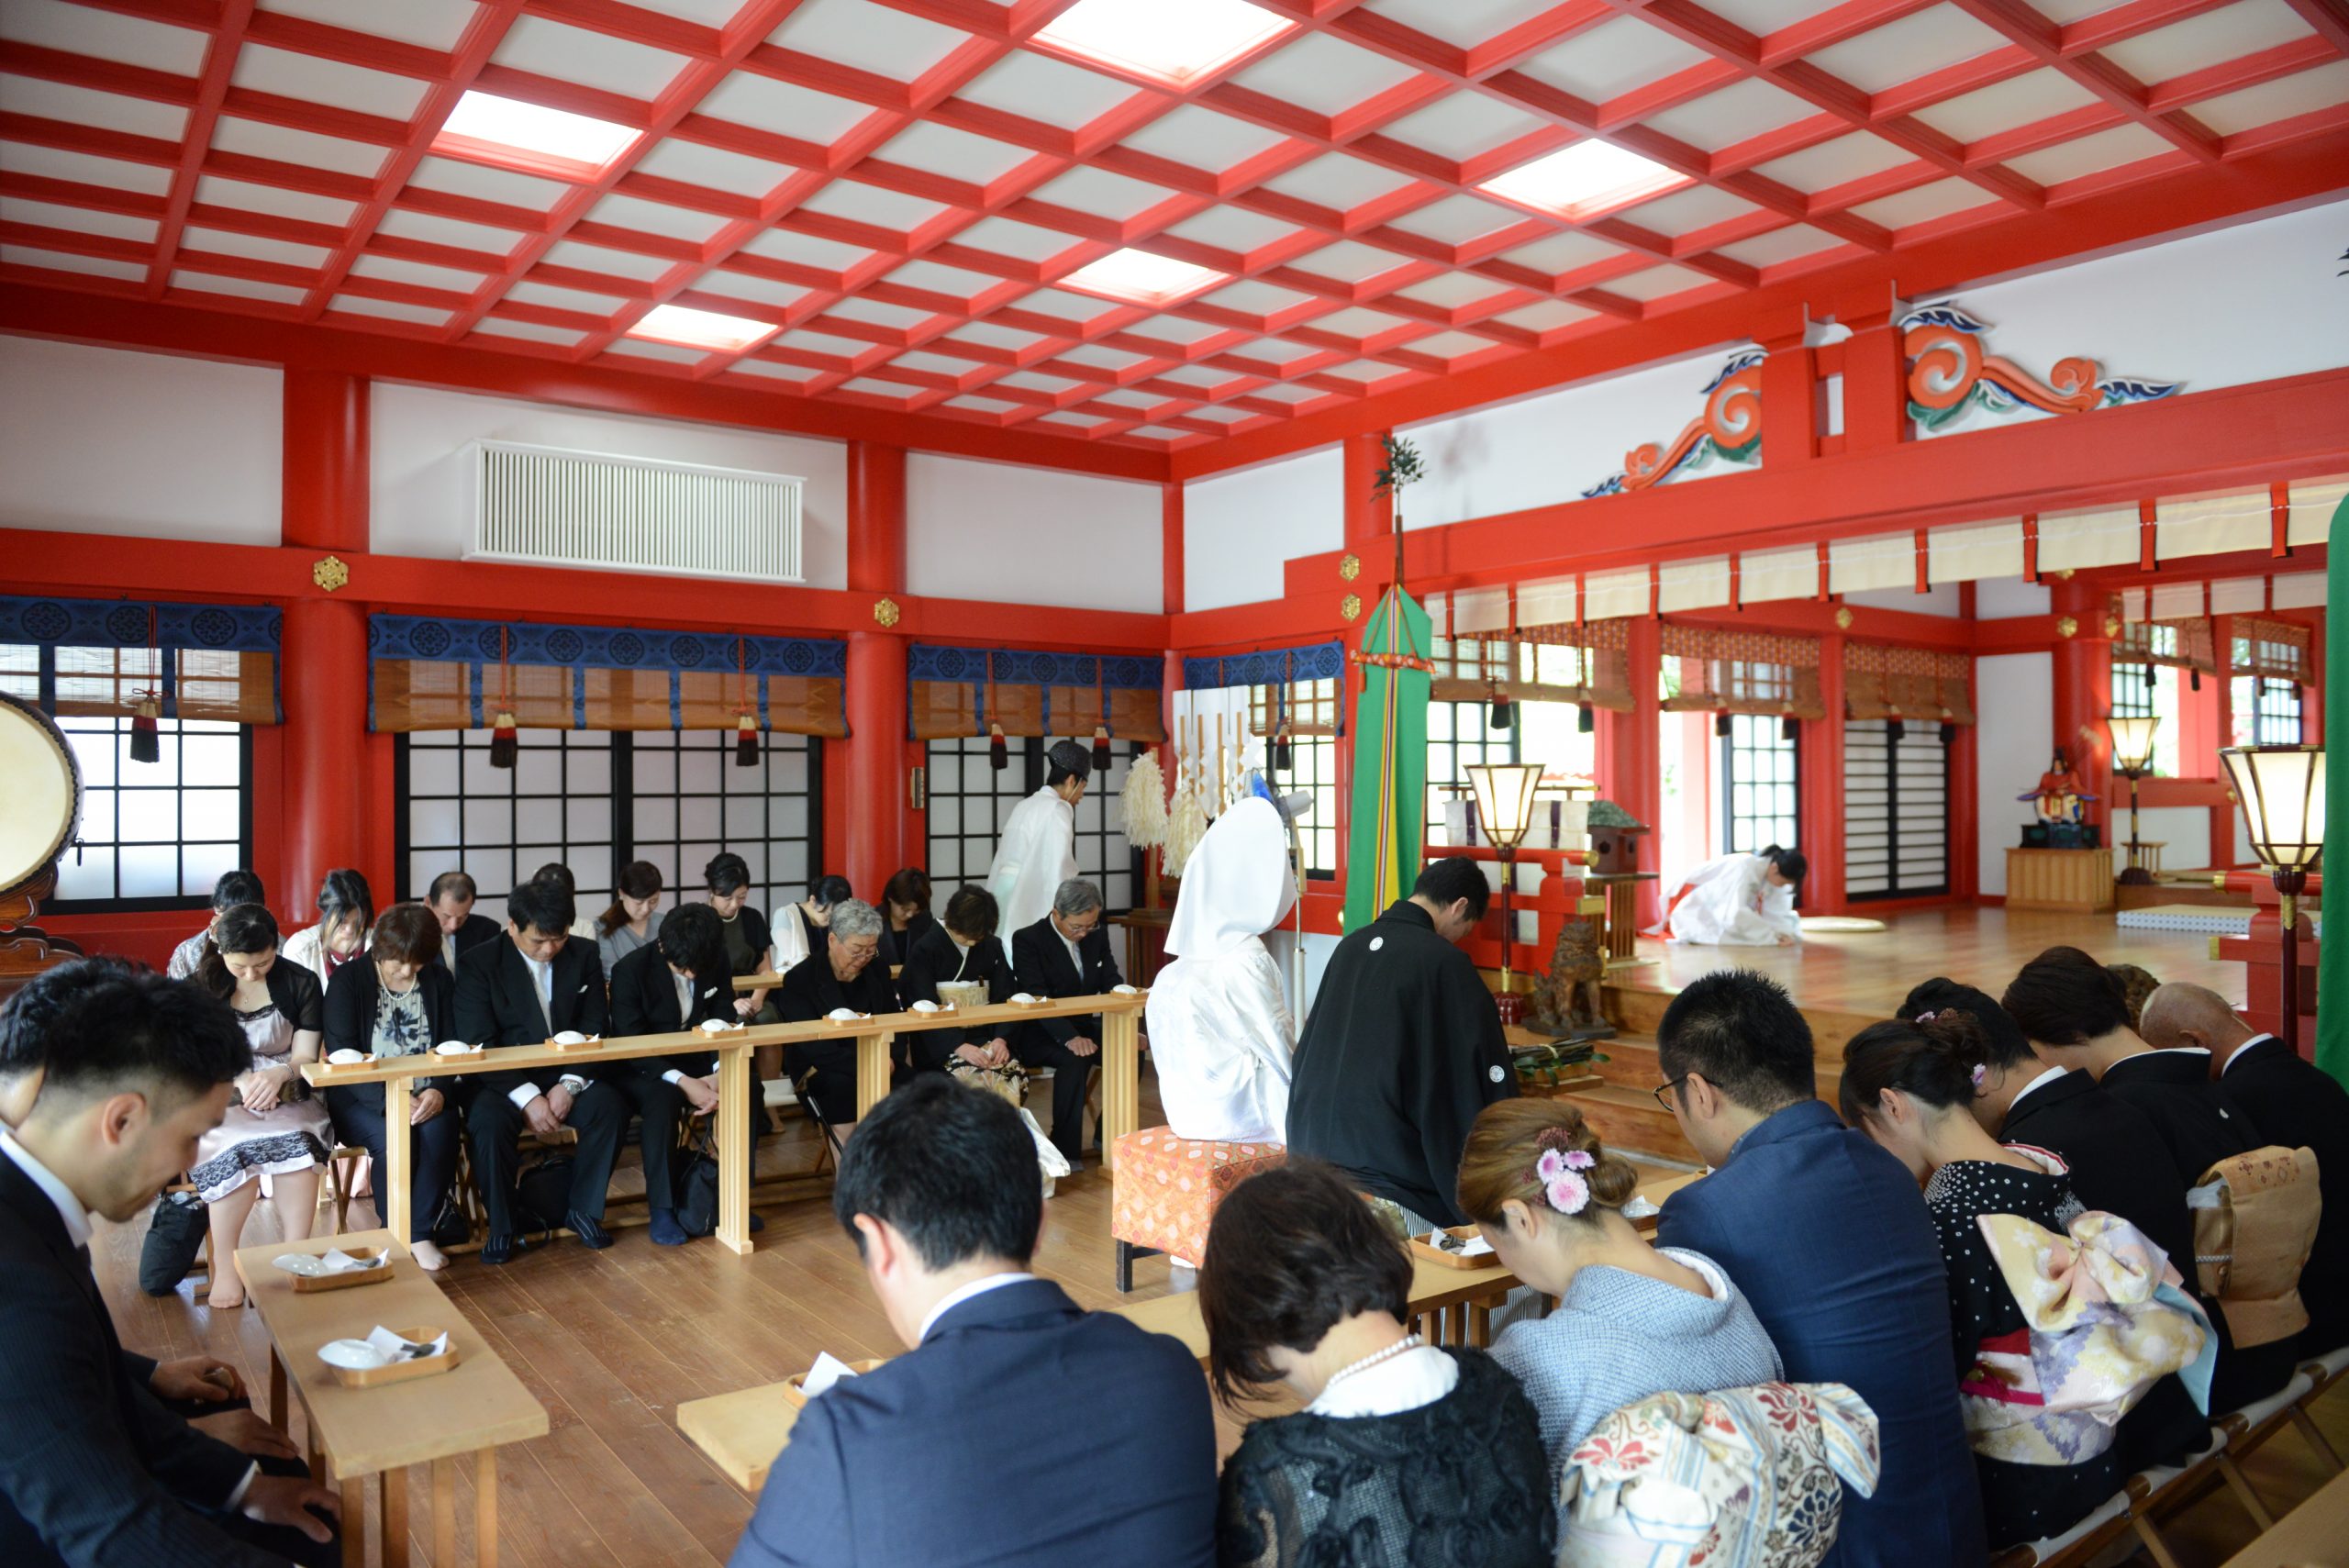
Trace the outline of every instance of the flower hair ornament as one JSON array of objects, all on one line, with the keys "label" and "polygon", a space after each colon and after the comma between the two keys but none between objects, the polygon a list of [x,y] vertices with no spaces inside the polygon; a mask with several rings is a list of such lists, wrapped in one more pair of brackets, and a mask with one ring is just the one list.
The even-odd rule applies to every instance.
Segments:
[{"label": "flower hair ornament", "polygon": [[1939,1015],[1936,1011],[1929,1010],[1917,1016],[1913,1021],[1917,1025],[1921,1026],[1934,1021]]},{"label": "flower hair ornament", "polygon": [[1977,1063],[1972,1067],[1970,1074],[1971,1084],[1977,1095],[1982,1092],[1987,1079],[1987,1064]]},{"label": "flower hair ornament", "polygon": [[1545,1149],[1537,1161],[1536,1173],[1549,1204],[1556,1212],[1570,1216],[1581,1213],[1589,1205],[1591,1195],[1587,1181],[1580,1173],[1592,1169],[1596,1163],[1595,1157],[1586,1150]]}]

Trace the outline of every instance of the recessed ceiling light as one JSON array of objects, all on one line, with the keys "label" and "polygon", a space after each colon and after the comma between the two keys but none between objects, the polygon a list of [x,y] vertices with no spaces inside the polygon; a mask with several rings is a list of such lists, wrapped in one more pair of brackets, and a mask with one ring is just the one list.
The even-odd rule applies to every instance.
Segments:
[{"label": "recessed ceiling light", "polygon": [[1225,281],[1226,274],[1197,265],[1130,248],[1120,250],[1066,274],[1056,284],[1128,302],[1162,307]]},{"label": "recessed ceiling light", "polygon": [[1218,69],[1257,46],[1295,28],[1291,21],[1243,0],[1080,0],[1033,36],[1034,40],[1090,61],[1178,86]]},{"label": "recessed ceiling light", "polygon": [[757,343],[778,329],[777,325],[738,317],[666,304],[655,306],[629,328],[627,335],[689,347],[722,351],[740,351]]},{"label": "recessed ceiling light", "polygon": [[640,133],[632,128],[477,91],[466,91],[435,139],[435,150],[489,154],[532,168],[570,165],[593,175],[635,140]]},{"label": "recessed ceiling light", "polygon": [[1517,168],[1483,183],[1480,189],[1519,203],[1572,217],[1587,209],[1618,205],[1659,193],[1663,189],[1683,183],[1685,177],[1652,160],[1596,139],[1589,139]]}]

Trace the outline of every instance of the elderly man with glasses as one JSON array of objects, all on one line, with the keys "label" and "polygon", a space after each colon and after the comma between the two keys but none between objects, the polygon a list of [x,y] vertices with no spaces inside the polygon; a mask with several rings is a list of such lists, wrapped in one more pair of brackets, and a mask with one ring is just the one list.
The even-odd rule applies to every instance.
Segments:
[{"label": "elderly man with glasses", "polygon": [[[1099,890],[1086,880],[1071,878],[1058,885],[1050,914],[1014,934],[1012,960],[1016,984],[1023,991],[1041,998],[1097,995],[1123,983],[1102,918],[1105,906]],[[1054,1083],[1051,1140],[1074,1167],[1081,1162],[1084,1113],[1090,1072],[1098,1061],[1101,1021],[1098,1016],[1044,1018],[1024,1027],[1013,1047],[1023,1066],[1053,1068]]]}]

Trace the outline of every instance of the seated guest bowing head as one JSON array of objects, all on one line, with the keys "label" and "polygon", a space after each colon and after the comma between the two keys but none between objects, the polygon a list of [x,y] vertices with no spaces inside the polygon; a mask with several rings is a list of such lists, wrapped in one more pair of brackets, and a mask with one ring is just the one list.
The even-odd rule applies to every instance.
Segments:
[{"label": "seated guest bowing head", "polygon": [[886,881],[879,906],[886,918],[881,953],[882,961],[894,968],[905,964],[915,942],[927,931],[935,928],[938,922],[930,911],[934,891],[927,872],[911,867],[900,869]]},{"label": "seated guest bowing head", "polygon": [[2322,1208],[2315,1243],[2299,1278],[2299,1293],[2310,1320],[2297,1347],[2298,1359],[2308,1361],[2349,1343],[2349,1089],[2267,1033],[2253,1030],[2218,994],[2198,984],[2173,982],[2159,988],[2144,1006],[2143,1035],[2157,1049],[2207,1049],[2221,1085],[2237,1105],[2252,1116],[2270,1141],[2287,1148],[2309,1148],[2317,1157]]},{"label": "seated guest bowing head", "polygon": [[374,916],[373,895],[363,875],[355,870],[339,869],[328,872],[317,895],[317,922],[286,938],[281,956],[311,971],[323,987],[334,973],[369,949]]},{"label": "seated guest bowing head", "polygon": [[1413,1268],[1405,1244],[1335,1169],[1316,1161],[1297,1161],[1241,1182],[1216,1208],[1199,1274],[1199,1309],[1209,1340],[1209,1379],[1227,1409],[1281,1386],[1306,1404],[1302,1412],[1253,1420],[1223,1470],[1216,1533],[1218,1562],[1229,1568],[1329,1562],[1365,1568],[1473,1562],[1489,1568],[1549,1568],[1555,1540],[1553,1501],[1535,1411],[1515,1380],[1481,1350],[1430,1348],[1406,1328]]},{"label": "seated guest bowing head", "polygon": [[[252,1066],[236,1079],[237,1098],[201,1140],[188,1175],[208,1210],[212,1258],[226,1261],[240,1243],[242,1228],[259,1195],[259,1177],[272,1177],[272,1201],[285,1240],[307,1240],[315,1220],[320,1172],[326,1162],[331,1130],[327,1109],[301,1076],[301,1064],[318,1059],[322,1035],[322,988],[313,972],[282,959],[277,924],[266,908],[247,905],[227,911],[195,979],[207,993],[228,1005],[251,1047]],[[233,1308],[245,1300],[237,1271],[224,1266],[213,1269],[209,1305]]]},{"label": "seated guest bowing head", "polygon": [[1454,1183],[1470,1126],[1486,1105],[1519,1095],[1495,1000],[1473,961],[1457,944],[1477,927],[1486,909],[1491,886],[1476,861],[1453,856],[1424,867],[1409,895],[1342,940],[1332,953],[1297,1045],[1286,1114],[1290,1153],[1330,1162],[1355,1185],[1400,1209],[1402,1224],[1414,1233],[1466,1221],[1454,1207]]},{"label": "seated guest bowing head", "polygon": [[440,925],[445,938],[439,962],[454,975],[463,954],[484,942],[503,936],[500,923],[473,911],[478,892],[473,879],[462,871],[450,871],[438,874],[429,885],[425,903]]},{"label": "seated guest bowing head", "polygon": [[575,874],[567,864],[560,862],[551,862],[541,865],[532,874],[531,881],[547,883],[559,886],[564,895],[573,900],[574,917],[568,932],[569,937],[593,941],[598,934],[594,918],[576,909],[578,893]]},{"label": "seated guest bowing head", "polygon": [[251,1044],[228,1006],[203,991],[108,958],[75,961],[39,974],[0,1007],[0,1061],[45,1062],[44,1086],[19,1127],[0,1135],[0,1429],[9,1434],[0,1469],[0,1561],[15,1568],[253,1568],[291,1559],[309,1568],[343,1561],[332,1527],[339,1503],[279,1441],[265,1442],[249,1421],[234,1431],[242,1449],[190,1425],[165,1407],[217,1378],[216,1402],[238,1386],[234,1370],[204,1356],[161,1364],[124,1351],[89,1263],[92,1215],[129,1222],[195,1159],[197,1145],[239,1097],[232,1084],[251,1070]]},{"label": "seated guest bowing head", "polygon": [[1005,1102],[925,1073],[879,1104],[845,1146],[832,1204],[891,1327],[908,1351],[807,1402],[730,1561],[734,1568],[824,1563],[832,1568],[1059,1568],[1066,1563],[1203,1568],[1212,1558],[1216,1447],[1208,1393],[1188,1350],[1111,1313],[1085,1313],[1055,1284],[1027,1273],[1042,1216],[1034,1146],[1018,1113]]},{"label": "seated guest bowing head", "polygon": [[[610,975],[612,1029],[617,1036],[672,1033],[698,1028],[706,1022],[736,1023],[719,917],[707,905],[683,905],[662,923],[654,943],[628,953]],[[640,1138],[651,1240],[660,1245],[680,1245],[690,1239],[676,1217],[681,1197],[674,1157],[677,1129],[684,1118],[711,1113],[718,1107],[716,1052],[616,1061],[607,1081],[628,1099],[643,1120]],[[755,1145],[756,1094],[741,1113]]]},{"label": "seated guest bowing head", "polygon": [[[1980,1485],[1987,1540],[1996,1549],[2060,1534],[2113,1496],[2126,1476],[2111,1425],[2085,1413],[2025,1412],[2017,1400],[1991,1392],[2011,1384],[2012,1357],[2031,1357],[2031,1321],[2000,1270],[1999,1256],[1976,1223],[1983,1215],[2016,1216],[2061,1237],[2083,1209],[2060,1157],[2036,1148],[2001,1145],[1971,1114],[1977,1084],[1987,1074],[1985,1031],[1967,1013],[1954,1009],[1916,1021],[1898,1020],[1870,1025],[1846,1045],[1839,1094],[1845,1120],[1894,1154],[1922,1184],[1943,1255],[1950,1311],[1953,1361]],[[2137,1381],[2132,1396],[2172,1368],[2165,1367]],[[2018,1441],[2018,1428],[2031,1428],[2037,1440]],[[2130,1239],[2148,1249],[2154,1244],[2132,1229]]]},{"label": "seated guest bowing head", "polygon": [[[1072,878],[1058,884],[1049,915],[1014,934],[1011,962],[1018,989],[1040,997],[1072,997],[1105,994],[1122,981],[1103,921],[1104,908],[1101,892],[1090,882]],[[1091,1070],[1098,1063],[1101,1016],[1048,1018],[1024,1025],[1012,1039],[1013,1049],[1022,1065],[1053,1069],[1052,1116],[1048,1136],[1074,1169],[1081,1165],[1083,1120]]]},{"label": "seated guest bowing head", "polygon": [[[861,1016],[896,1012],[897,995],[885,971],[875,963],[884,919],[871,906],[849,897],[832,906],[822,949],[793,968],[778,989],[775,1007],[784,1022],[813,1021],[841,1011]],[[793,1044],[785,1050],[783,1065],[811,1106],[829,1125],[853,1124],[858,1102],[855,1040],[844,1033],[841,1038]]]},{"label": "seated guest bowing head", "polygon": [[[344,964],[326,984],[323,1046],[328,1053],[348,1049],[381,1058],[424,1055],[440,1041],[456,1039],[454,980],[438,961],[444,937],[433,914],[419,903],[391,906],[373,925],[366,963]],[[453,1182],[462,1134],[459,1117],[449,1098],[466,1080],[421,1077],[410,1081],[409,1125],[399,1134],[410,1141],[410,1214],[405,1218],[411,1252],[428,1272],[446,1267],[447,1259],[430,1239],[429,1229]],[[379,1173],[386,1169],[387,1134],[382,1084],[374,1083],[328,1087],[324,1098],[340,1140],[368,1151]]]},{"label": "seated guest bowing head", "polygon": [[1545,1318],[1509,1324],[1493,1344],[1493,1358],[1518,1379],[1538,1412],[1553,1497],[1571,1453],[1609,1412],[1661,1392],[1698,1394],[1779,1380],[1784,1375],[1776,1350],[1748,1304],[1719,1266],[1697,1251],[1653,1249],[1622,1213],[1639,1180],[1631,1163],[1606,1151],[1568,1101],[1522,1097],[1486,1106],[1470,1131],[1458,1179],[1458,1200],[1505,1265],[1531,1288],[1562,1303]]},{"label": "seated guest bowing head", "polygon": [[803,900],[775,908],[771,930],[774,947],[773,968],[784,973],[821,947],[820,939],[834,906],[853,896],[853,888],[845,878],[836,875],[818,876]]},{"label": "seated guest bowing head", "polygon": [[[747,863],[740,854],[723,851],[707,862],[703,871],[710,908],[718,916],[731,977],[788,972],[789,965],[781,965],[765,917],[750,904],[752,879]],[[747,1022],[770,1023],[778,1019],[769,1002],[769,986],[735,994],[732,1004],[739,1018]]]},{"label": "seated guest bowing head", "polygon": [[647,861],[631,862],[620,873],[615,899],[595,921],[599,959],[608,979],[622,958],[653,942],[664,917],[661,906],[665,884],[660,868]]},{"label": "seated guest bowing head", "polygon": [[240,904],[265,906],[267,901],[262,879],[250,870],[240,868],[223,873],[217,881],[211,902],[211,917],[205,929],[182,940],[174,949],[166,965],[169,977],[178,979],[193,977],[200,964],[206,943],[215,934],[221,913]]},{"label": "seated guest bowing head", "polygon": [[1658,1030],[1658,1058],[1666,1083],[1657,1091],[1711,1173],[1670,1195],[1663,1207],[1656,1244],[1709,1257],[1742,1292],[1776,1348],[1788,1381],[1844,1383],[1868,1405],[1880,1421],[1881,1475],[1871,1497],[1846,1491],[1833,1563],[1913,1568],[1980,1564],[1987,1554],[1980,1506],[1959,1405],[1940,1243],[1915,1180],[1895,1157],[1839,1121],[1832,1107],[1817,1099],[1811,1029],[1785,989],[1756,972],[1722,969],[1691,983],[1672,1001]]},{"label": "seated guest bowing head", "polygon": [[[519,1136],[525,1126],[542,1138],[567,1125],[577,1132],[565,1224],[590,1250],[607,1247],[611,1240],[601,1225],[609,1179],[628,1121],[628,1102],[611,1084],[596,1081],[607,1068],[576,1070],[519,1069],[477,1074],[460,1080],[466,1091],[464,1119],[476,1184],[489,1219],[481,1258],[485,1264],[503,1264],[523,1247],[516,1192]],[[569,939],[574,904],[557,881],[533,879],[508,894],[507,939],[469,952],[461,966],[455,998],[456,1038],[489,1047],[539,1044],[562,1032],[602,1035],[608,1017],[604,976],[593,943]]]},{"label": "seated guest bowing head", "polygon": [[[996,934],[997,905],[992,894],[977,884],[965,884],[949,897],[943,923],[933,921],[913,940],[897,984],[902,1005],[942,1001],[940,984],[971,984],[984,986],[983,996],[987,1004],[1001,1004],[1018,988]],[[900,1037],[908,1043],[911,1066],[918,1071],[945,1071],[963,1077],[1010,1072],[1011,1051],[1005,1026],[975,1026],[962,1029],[931,1029]]]}]

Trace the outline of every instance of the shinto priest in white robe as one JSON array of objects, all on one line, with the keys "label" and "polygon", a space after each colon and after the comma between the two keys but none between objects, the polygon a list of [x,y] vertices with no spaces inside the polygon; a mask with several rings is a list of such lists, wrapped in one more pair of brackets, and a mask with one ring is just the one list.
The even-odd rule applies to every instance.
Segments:
[{"label": "shinto priest in white robe", "polygon": [[[1074,850],[1074,804],[1049,783],[1021,801],[1005,822],[985,884],[998,901],[998,929],[1008,948],[1011,936],[1050,915],[1053,897],[1061,884],[1079,874]],[[1063,740],[1052,748],[1051,762],[1081,779],[1089,777],[1090,759],[1085,748]]]},{"label": "shinto priest in white robe", "polygon": [[1165,949],[1174,961],[1157,973],[1145,1006],[1150,1045],[1169,1128],[1177,1138],[1204,1140],[1286,1142],[1286,1113],[1297,1027],[1286,1003],[1279,970],[1259,934],[1277,928],[1297,899],[1286,827],[1278,808],[1259,795],[1230,806],[1210,827],[1184,869]]},{"label": "shinto priest in white robe", "polygon": [[1800,920],[1795,910],[1795,886],[1770,884],[1766,874],[1772,862],[1765,857],[1739,851],[1701,863],[1667,885],[1664,894],[1665,919],[1655,930],[1675,941],[1692,944],[1772,946],[1785,940],[1800,940]]}]

